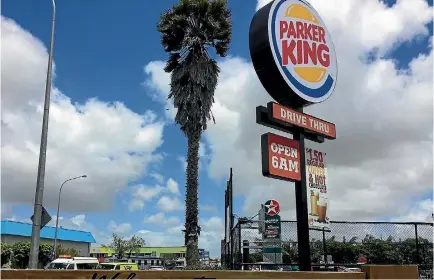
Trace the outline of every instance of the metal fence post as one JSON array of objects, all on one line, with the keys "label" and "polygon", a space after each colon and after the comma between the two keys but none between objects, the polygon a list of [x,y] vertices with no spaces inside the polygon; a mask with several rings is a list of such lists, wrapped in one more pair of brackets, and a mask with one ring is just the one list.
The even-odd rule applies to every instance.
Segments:
[{"label": "metal fence post", "polygon": [[324,262],[327,268],[328,261],[327,263],[327,257],[326,242],[325,230],[323,229],[322,233],[323,237],[323,250],[324,258]]},{"label": "metal fence post", "polygon": [[419,247],[418,232],[418,228],[417,223],[414,224],[415,228],[415,232],[416,244],[415,242],[416,248],[416,261],[418,265],[421,264],[419,252]]},{"label": "metal fence post", "polygon": [[233,237],[235,229],[236,228],[234,228],[230,230],[231,239],[230,240],[230,265],[232,271],[234,268],[234,235]]},{"label": "metal fence post", "polygon": [[[238,263],[241,264],[242,260],[242,253],[241,249],[242,243],[241,238],[242,240],[241,235],[241,223],[238,223],[238,249],[239,247],[238,253],[237,260],[238,258]],[[240,271],[241,267],[240,264],[238,268]]]}]

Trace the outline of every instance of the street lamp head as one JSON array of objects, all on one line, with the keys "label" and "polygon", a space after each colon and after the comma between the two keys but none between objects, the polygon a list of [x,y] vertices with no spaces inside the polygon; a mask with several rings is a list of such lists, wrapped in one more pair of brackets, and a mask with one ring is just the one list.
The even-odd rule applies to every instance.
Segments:
[{"label": "street lamp head", "polygon": [[87,175],[83,175],[80,177],[84,178],[87,178]]}]

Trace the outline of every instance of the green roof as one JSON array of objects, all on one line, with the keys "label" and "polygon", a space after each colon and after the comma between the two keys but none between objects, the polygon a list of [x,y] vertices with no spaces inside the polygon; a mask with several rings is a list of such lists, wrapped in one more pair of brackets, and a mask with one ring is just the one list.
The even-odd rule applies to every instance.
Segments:
[{"label": "green roof", "polygon": [[[156,252],[156,257],[160,257],[160,254],[182,253],[186,253],[186,247],[182,246],[178,247],[142,247],[138,253],[149,253]],[[113,254],[113,250],[107,247],[102,246],[100,247],[91,247],[90,253],[106,253],[110,255]]]}]

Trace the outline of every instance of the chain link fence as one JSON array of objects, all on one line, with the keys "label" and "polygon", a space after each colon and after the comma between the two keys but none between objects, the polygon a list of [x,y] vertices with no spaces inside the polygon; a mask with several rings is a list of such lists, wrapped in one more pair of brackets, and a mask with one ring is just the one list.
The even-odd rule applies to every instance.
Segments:
[{"label": "chain link fence", "polygon": [[[310,230],[310,244],[312,265],[320,267],[342,267],[346,268],[359,267],[361,263],[365,262],[369,264],[418,264],[422,276],[432,277],[433,263],[433,223],[402,223],[380,222],[334,222],[330,223],[330,232]],[[253,264],[261,262],[273,262],[277,265],[284,266],[297,266],[298,262],[297,235],[297,226],[295,221],[281,221],[281,230],[280,239],[276,240],[281,253],[277,252],[275,257],[270,257],[270,253],[265,253],[264,247],[270,247],[270,240],[265,243],[259,229],[263,225],[263,221],[243,221],[235,226],[231,231],[230,242],[222,242],[222,264],[230,269],[242,269],[244,264]],[[244,254],[248,253],[247,263]]]}]

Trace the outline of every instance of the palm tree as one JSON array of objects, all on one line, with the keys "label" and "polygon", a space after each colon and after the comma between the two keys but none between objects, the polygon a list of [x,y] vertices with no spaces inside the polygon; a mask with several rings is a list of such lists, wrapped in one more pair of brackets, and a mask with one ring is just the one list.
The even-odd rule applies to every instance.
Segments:
[{"label": "palm tree", "polygon": [[227,6],[226,0],[183,0],[161,15],[157,30],[162,34],[162,45],[165,51],[170,54],[165,68],[166,72],[171,73],[171,90],[168,98],[172,98],[177,111],[175,120],[188,140],[188,147],[186,177],[186,198],[185,245],[187,249],[186,260],[189,267],[195,266],[199,262],[198,249],[198,237],[200,233],[200,227],[198,223],[198,171],[199,149],[201,134],[207,127],[207,121],[213,118],[211,108],[214,101],[214,93],[218,80],[219,68],[216,61],[210,57],[208,50],[212,47],[221,58],[226,56],[231,38],[231,30],[230,11]]}]

